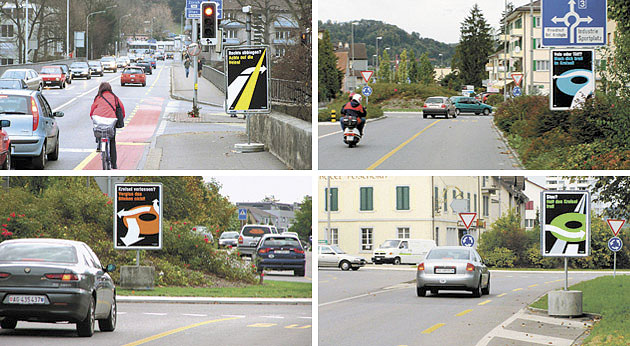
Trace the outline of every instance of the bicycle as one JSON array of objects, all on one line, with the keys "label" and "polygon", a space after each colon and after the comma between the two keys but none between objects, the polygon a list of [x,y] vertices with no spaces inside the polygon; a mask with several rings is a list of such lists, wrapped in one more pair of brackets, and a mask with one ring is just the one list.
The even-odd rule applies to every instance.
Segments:
[{"label": "bicycle", "polygon": [[103,170],[111,170],[112,164],[110,154],[110,139],[114,137],[115,133],[115,127],[117,120],[116,118],[109,118],[97,116],[93,116],[93,130],[96,140],[97,146],[96,150],[101,152],[102,164]]}]

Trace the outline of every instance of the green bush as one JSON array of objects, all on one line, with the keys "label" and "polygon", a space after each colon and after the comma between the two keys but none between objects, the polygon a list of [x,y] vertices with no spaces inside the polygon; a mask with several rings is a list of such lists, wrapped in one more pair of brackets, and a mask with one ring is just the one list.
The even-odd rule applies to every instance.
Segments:
[{"label": "green bush", "polygon": [[510,250],[504,247],[500,247],[491,251],[483,252],[482,257],[484,260],[486,265],[490,267],[507,268],[514,268],[514,253]]},{"label": "green bush", "polygon": [[496,107],[501,104],[504,100],[504,96],[500,94],[492,94],[488,96],[486,103],[492,106]]},{"label": "green bush", "polygon": [[416,99],[423,103],[427,97],[438,96],[443,96],[447,97],[459,95],[459,93],[455,91],[439,85],[435,84],[426,85],[422,84],[405,84],[383,83],[376,83],[372,85],[374,91],[370,98],[370,103],[374,102],[374,103],[378,104],[391,99]]},{"label": "green bush", "polygon": [[[340,112],[342,108],[349,100],[349,93],[343,93],[338,97],[330,102],[326,108],[318,110],[318,121],[329,121],[331,116],[331,111],[335,109],[337,120],[338,121],[341,116]],[[372,98],[370,96],[370,101],[368,106],[366,106],[367,116],[368,119],[377,118],[383,116],[383,111],[381,107],[376,104],[372,102]],[[363,104],[365,107],[365,96],[363,99]]]}]

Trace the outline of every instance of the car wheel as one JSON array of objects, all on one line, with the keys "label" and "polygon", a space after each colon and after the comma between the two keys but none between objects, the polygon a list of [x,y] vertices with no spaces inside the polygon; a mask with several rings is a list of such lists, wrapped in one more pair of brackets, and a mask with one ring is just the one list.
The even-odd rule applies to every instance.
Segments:
[{"label": "car wheel", "polygon": [[114,331],[114,330],[116,326],[117,316],[117,308],[116,299],[114,295],[113,302],[113,303],[108,316],[106,319],[98,320],[99,326],[99,330],[103,332],[109,332]]},{"label": "car wheel", "polygon": [[59,134],[57,137],[55,148],[51,153],[47,155],[47,159],[50,161],[54,161],[58,160],[59,152]]},{"label": "car wheel", "polygon": [[426,288],[422,287],[417,287],[417,296],[421,297],[425,297],[426,295]]},{"label": "car wheel", "polygon": [[423,118],[426,119],[427,117],[427,115],[423,113]]},{"label": "car wheel", "polygon": [[480,278],[478,286],[473,290],[473,297],[477,298],[482,296],[482,287],[481,278]]},{"label": "car wheel", "polygon": [[88,75],[87,80],[91,80],[91,75]]},{"label": "car wheel", "polygon": [[121,82],[121,86],[126,86],[124,85],[126,84]]},{"label": "car wheel", "polygon": [[305,276],[305,269],[301,269],[299,270],[294,270],[294,276],[298,276],[303,277]]},{"label": "car wheel", "polygon": [[461,114],[461,110],[458,108],[456,108],[455,113],[456,116],[459,116]]},{"label": "car wheel", "polygon": [[360,267],[352,267],[351,269],[354,271],[356,271],[360,269]]},{"label": "car wheel", "polygon": [[437,289],[431,289],[430,291],[432,295],[438,295],[439,290]]},{"label": "car wheel", "polygon": [[401,263],[401,259],[398,257],[396,257],[393,262],[394,265],[400,265]]},{"label": "car wheel", "polygon": [[6,317],[1,321],[0,322],[0,327],[3,329],[15,329],[17,324],[17,319],[12,318],[8,317]]},{"label": "car wheel", "polygon": [[489,295],[490,293],[490,277],[488,277],[488,282],[486,287],[482,289],[482,294],[485,295]]},{"label": "car wheel", "polygon": [[490,114],[489,108],[488,110],[487,108],[483,110],[483,114],[486,116]]},{"label": "car wheel", "polygon": [[142,83],[142,87],[145,87],[146,86],[146,82],[144,83]]},{"label": "car wheel", "polygon": [[90,303],[88,309],[87,315],[83,321],[76,323],[76,327],[78,335],[82,337],[90,337],[94,334],[95,314],[95,306],[94,308],[95,302],[94,297],[90,297]]},{"label": "car wheel", "polygon": [[351,267],[349,262],[347,261],[342,261],[339,265],[339,266],[341,270],[346,271],[350,269],[350,267]]},{"label": "car wheel", "polygon": [[40,91],[44,90],[43,89],[43,85],[41,84],[39,84],[39,86],[37,90]]},{"label": "car wheel", "polygon": [[42,170],[45,168],[46,162],[46,152],[45,154],[46,148],[46,144],[44,141],[40,154],[32,159],[32,163],[35,169],[39,169]]},{"label": "car wheel", "polygon": [[60,88],[61,89],[65,89],[66,85],[65,81],[61,83]]}]

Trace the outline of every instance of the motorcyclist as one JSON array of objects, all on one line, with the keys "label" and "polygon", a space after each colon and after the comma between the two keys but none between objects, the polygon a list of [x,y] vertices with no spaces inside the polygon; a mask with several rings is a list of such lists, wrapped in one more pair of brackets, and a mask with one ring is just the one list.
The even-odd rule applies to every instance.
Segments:
[{"label": "motorcyclist", "polygon": [[[348,115],[356,116],[358,121],[357,122],[357,128],[362,136],[363,134],[363,129],[365,125],[366,120],[367,112],[364,108],[361,103],[362,96],[359,94],[355,94],[351,96],[351,100],[345,105],[342,107],[341,114],[345,116]],[[340,124],[341,123],[342,130],[345,130],[344,122],[342,117]]]}]

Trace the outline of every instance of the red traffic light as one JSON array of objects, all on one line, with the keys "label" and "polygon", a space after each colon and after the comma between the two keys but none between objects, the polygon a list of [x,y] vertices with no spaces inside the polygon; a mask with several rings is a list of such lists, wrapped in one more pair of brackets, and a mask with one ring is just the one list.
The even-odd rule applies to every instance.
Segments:
[{"label": "red traffic light", "polygon": [[204,9],[204,15],[209,16],[211,16],[212,15],[214,11],[212,7],[209,6]]}]

